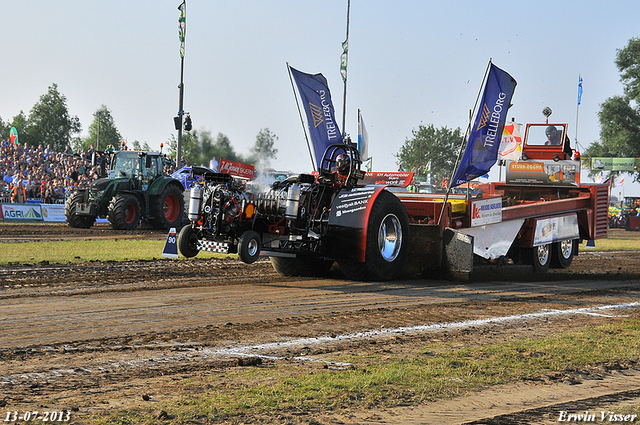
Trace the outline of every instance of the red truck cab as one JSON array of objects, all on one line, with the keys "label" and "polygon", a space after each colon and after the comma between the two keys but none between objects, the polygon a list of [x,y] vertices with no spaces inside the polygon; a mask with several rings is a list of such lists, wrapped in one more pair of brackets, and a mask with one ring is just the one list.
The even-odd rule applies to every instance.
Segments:
[{"label": "red truck cab", "polygon": [[527,124],[522,149],[522,159],[553,160],[555,161],[572,159],[572,151],[567,133],[567,124]]}]

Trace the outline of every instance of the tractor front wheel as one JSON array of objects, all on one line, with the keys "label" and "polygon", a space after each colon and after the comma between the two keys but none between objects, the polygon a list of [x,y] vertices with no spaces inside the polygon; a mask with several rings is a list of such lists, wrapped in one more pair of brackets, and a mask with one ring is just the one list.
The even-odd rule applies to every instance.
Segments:
[{"label": "tractor front wheel", "polygon": [[135,195],[126,193],[120,193],[113,197],[108,208],[108,219],[113,229],[120,230],[131,230],[137,227],[141,218],[141,209],[139,201]]},{"label": "tractor front wheel", "polygon": [[261,247],[261,240],[260,235],[256,232],[252,230],[246,230],[241,236],[239,240],[238,247],[238,254],[240,259],[245,263],[250,264],[254,262],[259,258]]},{"label": "tractor front wheel", "polygon": [[195,257],[199,253],[197,232],[191,225],[186,225],[188,226],[183,227],[178,235],[177,242],[180,253],[184,256],[188,258]]},{"label": "tractor front wheel", "polygon": [[92,227],[95,222],[96,218],[95,216],[85,215],[78,215],[76,212],[76,206],[81,203],[84,199],[84,192],[75,192],[68,198],[65,204],[65,216],[66,220],[70,227],[77,228],[88,228]]}]

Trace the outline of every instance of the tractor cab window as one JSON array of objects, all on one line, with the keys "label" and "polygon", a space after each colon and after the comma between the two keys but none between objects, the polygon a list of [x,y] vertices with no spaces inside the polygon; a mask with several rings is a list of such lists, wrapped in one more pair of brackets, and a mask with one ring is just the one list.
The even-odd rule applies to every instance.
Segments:
[{"label": "tractor cab window", "polygon": [[111,169],[114,173],[114,177],[129,177],[129,178],[137,176],[139,173],[139,161],[137,152],[131,152],[126,151],[122,152],[118,152],[113,160],[111,165]]},{"label": "tractor cab window", "polygon": [[146,181],[150,181],[163,174],[163,166],[162,162],[161,157],[157,156],[147,156],[145,159],[145,165],[143,173],[144,179]]},{"label": "tractor cab window", "polygon": [[546,124],[542,124],[538,125],[529,125],[527,129],[526,140],[526,146],[561,146],[564,140],[565,126],[557,124],[550,125]]}]

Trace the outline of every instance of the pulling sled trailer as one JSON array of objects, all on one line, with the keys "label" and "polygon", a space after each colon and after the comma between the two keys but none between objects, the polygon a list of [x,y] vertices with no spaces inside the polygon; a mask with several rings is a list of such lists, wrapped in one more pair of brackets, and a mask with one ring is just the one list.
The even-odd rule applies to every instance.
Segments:
[{"label": "pulling sled trailer", "polygon": [[[580,163],[567,146],[567,124],[527,124],[523,142],[521,160],[507,160],[506,181],[488,184],[486,190],[471,199],[461,195],[449,195],[440,223],[436,224],[443,208],[445,195],[398,194],[409,215],[412,236],[425,235],[426,240],[412,240],[409,261],[413,274],[440,272],[453,279],[469,280],[475,264],[480,262],[530,264],[535,272],[542,273],[551,268],[568,268],[578,251],[579,240],[593,240],[607,237],[608,220],[609,188],[605,184],[580,184]],[[553,132],[556,138],[550,141],[545,135]]]}]

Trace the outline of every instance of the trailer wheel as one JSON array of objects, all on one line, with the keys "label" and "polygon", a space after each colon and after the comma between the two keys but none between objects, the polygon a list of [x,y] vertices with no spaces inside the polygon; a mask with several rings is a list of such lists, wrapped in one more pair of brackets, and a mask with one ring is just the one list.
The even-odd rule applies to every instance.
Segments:
[{"label": "trailer wheel", "polygon": [[353,280],[391,280],[398,276],[402,270],[407,257],[409,245],[409,223],[406,210],[398,198],[389,192],[383,190],[378,196],[371,210],[369,218],[366,240],[365,262],[344,261],[339,262],[340,268],[347,278]]},{"label": "trailer wheel", "polygon": [[140,222],[141,214],[141,209],[139,201],[135,195],[124,193],[116,195],[112,200],[108,208],[108,219],[113,229],[120,230],[131,230],[136,228]]},{"label": "trailer wheel", "polygon": [[65,216],[66,220],[70,227],[77,228],[88,228],[92,227],[95,222],[96,218],[95,216],[85,215],[80,215],[76,214],[76,206],[83,201],[84,195],[82,192],[76,192],[68,199],[65,205]]},{"label": "trailer wheel", "polygon": [[553,248],[552,261],[551,266],[554,268],[567,268],[571,265],[573,257],[578,253],[578,239],[572,240],[566,240],[558,242],[553,244]]},{"label": "trailer wheel", "polygon": [[333,265],[334,261],[332,260],[325,260],[317,258],[298,258],[276,257],[270,257],[271,264],[276,272],[282,276],[289,277],[297,276],[304,277],[321,277],[326,275]]},{"label": "trailer wheel", "polygon": [[195,257],[199,252],[197,245],[198,238],[197,237],[197,232],[189,225],[182,228],[178,235],[177,242],[180,253],[184,256],[188,258]]},{"label": "trailer wheel", "polygon": [[551,244],[545,244],[530,249],[529,253],[532,266],[533,266],[534,272],[539,273],[544,273],[548,270],[550,266],[552,253]]},{"label": "trailer wheel", "polygon": [[240,237],[238,245],[238,254],[241,260],[246,263],[250,264],[256,261],[259,257],[261,245],[261,241],[260,237],[258,233],[252,230],[246,230]]}]

